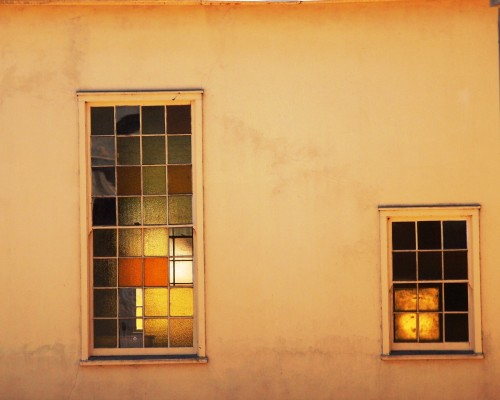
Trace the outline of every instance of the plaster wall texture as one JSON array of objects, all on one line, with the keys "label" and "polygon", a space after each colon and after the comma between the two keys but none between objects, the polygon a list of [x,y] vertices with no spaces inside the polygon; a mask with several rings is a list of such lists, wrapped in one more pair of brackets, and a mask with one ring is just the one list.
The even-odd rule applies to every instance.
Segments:
[{"label": "plaster wall texture", "polygon": [[[500,215],[499,200],[500,157],[497,11],[481,0],[442,0],[392,3],[330,5],[190,6],[0,6],[0,284],[0,399],[12,399],[497,399],[500,392],[500,318],[497,295]],[[80,367],[79,160],[77,91],[175,89],[204,88],[204,150],[207,364],[121,367]],[[438,203],[480,203],[484,360],[381,361],[381,309],[378,204],[434,204]]]}]

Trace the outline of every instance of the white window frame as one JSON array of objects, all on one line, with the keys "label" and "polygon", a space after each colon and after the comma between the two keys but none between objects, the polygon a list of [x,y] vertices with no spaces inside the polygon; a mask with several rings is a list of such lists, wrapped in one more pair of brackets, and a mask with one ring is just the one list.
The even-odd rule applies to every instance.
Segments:
[{"label": "white window frame", "polygon": [[[381,258],[382,320],[382,359],[389,359],[399,356],[410,359],[415,358],[468,357],[482,357],[480,284],[479,227],[479,205],[460,205],[456,206],[379,206]],[[428,220],[467,220],[469,307],[469,343],[396,343],[393,338],[394,329],[393,324],[392,279],[392,222],[404,222],[425,221]]]},{"label": "white window frame", "polygon": [[[96,364],[100,365],[117,363],[142,364],[169,362],[206,362],[204,275],[204,235],[202,153],[202,90],[185,91],[123,92],[77,92],[79,112],[80,182],[81,194],[80,198],[81,244],[81,355],[82,365]],[[92,248],[91,244],[92,236],[90,137],[90,106],[105,106],[136,105],[191,105],[191,117],[192,133],[191,137],[193,194],[193,228],[194,268],[193,274],[194,291],[193,348],[129,348],[97,349],[93,348],[92,322]]]}]

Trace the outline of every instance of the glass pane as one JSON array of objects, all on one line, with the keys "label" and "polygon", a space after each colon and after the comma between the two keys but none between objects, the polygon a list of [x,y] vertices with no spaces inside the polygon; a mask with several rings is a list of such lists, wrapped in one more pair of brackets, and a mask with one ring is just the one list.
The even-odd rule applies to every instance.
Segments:
[{"label": "glass pane", "polygon": [[[138,329],[138,325],[136,319],[120,319],[119,322],[120,331],[119,332],[119,340],[121,348],[142,348],[143,344],[142,329]],[[142,322],[142,318],[140,321]]]},{"label": "glass pane", "polygon": [[117,268],[116,259],[93,259],[93,283],[94,287],[117,287]]},{"label": "glass pane", "polygon": [[417,336],[416,331],[416,313],[403,313],[401,314],[395,314],[394,319],[394,339],[396,342],[407,341],[416,341]]},{"label": "glass pane", "polygon": [[118,137],[117,140],[118,162],[119,165],[140,165],[140,142],[138,137]]},{"label": "glass pane", "polygon": [[420,221],[417,223],[418,237],[418,249],[441,249],[441,223],[438,221]]},{"label": "glass pane", "polygon": [[91,135],[114,135],[114,107],[91,107]]},{"label": "glass pane", "polygon": [[393,281],[412,281],[416,280],[416,273],[417,269],[416,258],[416,252],[393,252]]},{"label": "glass pane", "polygon": [[167,198],[163,196],[161,197],[144,197],[144,224],[149,225],[158,225],[167,223]]},{"label": "glass pane", "polygon": [[188,104],[183,106],[167,106],[167,134],[191,134],[191,108]]},{"label": "glass pane", "polygon": [[440,290],[441,286],[420,285],[419,290],[419,310],[432,311],[436,311],[440,310],[441,300],[440,294]]},{"label": "glass pane", "polygon": [[420,280],[438,280],[442,279],[442,252],[419,252],[418,257],[418,275]]},{"label": "glass pane", "polygon": [[168,201],[168,219],[170,224],[188,224],[192,223],[192,196],[184,196],[169,196]]},{"label": "glass pane", "polygon": [[143,187],[144,194],[148,195],[152,195],[156,194],[161,195],[166,195],[166,171],[165,167],[154,166],[156,167],[144,167],[143,169],[144,189]]},{"label": "glass pane", "polygon": [[142,137],[143,164],[149,165],[154,164],[165,164],[166,160],[165,147],[165,136],[153,136],[151,137]]},{"label": "glass pane", "polygon": [[441,341],[441,315],[437,313],[419,313],[419,339],[422,341]]},{"label": "glass pane", "polygon": [[114,318],[110,320],[94,320],[94,348],[117,348],[117,322]]},{"label": "glass pane", "polygon": [[137,317],[137,309],[142,301],[142,289],[130,288],[125,289],[119,289],[119,317]]},{"label": "glass pane", "polygon": [[145,347],[168,347],[168,319],[145,319]]},{"label": "glass pane", "polygon": [[189,319],[171,318],[170,321],[170,343],[171,347],[193,347],[193,319]]},{"label": "glass pane", "polygon": [[110,196],[115,195],[116,191],[115,186],[115,167],[102,167],[100,168],[92,168],[92,196]]},{"label": "glass pane", "polygon": [[168,286],[168,275],[167,271],[168,259],[166,258],[144,258],[145,274],[145,286]]},{"label": "glass pane", "polygon": [[168,312],[168,289],[164,288],[145,288],[145,316],[167,316]]},{"label": "glass pane", "polygon": [[466,342],[469,340],[468,319],[468,314],[445,314],[445,342]]},{"label": "glass pane", "polygon": [[116,225],[116,200],[113,196],[112,198],[92,198],[92,216],[93,226],[112,226]]},{"label": "glass pane", "polygon": [[191,164],[191,136],[168,136],[168,164]]},{"label": "glass pane", "polygon": [[416,250],[415,231],[415,222],[392,222],[392,240],[393,250]]},{"label": "glass pane", "polygon": [[176,237],[171,239],[172,248],[170,250],[170,254],[174,256],[192,256],[193,243],[193,239],[190,237]]},{"label": "glass pane", "polygon": [[142,130],[143,134],[165,134],[165,106],[142,106]]},{"label": "glass pane", "polygon": [[444,252],[444,279],[468,279],[468,266],[467,251],[454,251],[450,252]]},{"label": "glass pane", "polygon": [[142,256],[142,237],[140,229],[119,229],[119,256],[129,257],[134,256]]},{"label": "glass pane", "polygon": [[94,289],[94,317],[117,317],[117,296],[116,289]]},{"label": "glass pane", "polygon": [[115,152],[114,137],[100,137],[96,136],[91,138],[91,165],[94,166],[115,165]]},{"label": "glass pane", "polygon": [[168,228],[152,228],[150,229],[144,229],[144,256],[168,256]]},{"label": "glass pane", "polygon": [[193,316],[193,288],[174,288],[170,290],[170,316]]},{"label": "glass pane", "polygon": [[116,246],[117,248],[116,239],[116,229],[95,229],[93,232],[93,253],[94,257],[112,257],[116,256]]},{"label": "glass pane", "polygon": [[445,311],[468,311],[468,283],[445,283],[444,285],[445,307]]},{"label": "glass pane", "polygon": [[444,221],[443,226],[444,248],[447,249],[467,249],[467,232],[466,221]]},{"label": "glass pane", "polygon": [[117,134],[122,135],[139,133],[140,128],[139,107],[137,106],[121,106],[116,108],[116,130]]},{"label": "glass pane", "polygon": [[177,165],[175,166],[168,166],[168,194],[192,194],[192,169],[190,165]]},{"label": "glass pane", "polygon": [[142,286],[142,258],[120,258],[118,262],[119,264],[119,286]]},{"label": "glass pane", "polygon": [[141,195],[141,167],[117,167],[117,179],[118,195]]},{"label": "glass pane", "polygon": [[170,261],[170,283],[174,285],[177,284],[193,284],[193,260],[176,260],[178,259]]},{"label": "glass pane", "polygon": [[126,197],[124,198],[118,198],[118,213],[119,225],[129,226],[132,225],[141,225],[141,201],[140,197]]},{"label": "glass pane", "polygon": [[416,285],[394,285],[394,310],[399,311],[416,310],[416,302],[417,294]]}]

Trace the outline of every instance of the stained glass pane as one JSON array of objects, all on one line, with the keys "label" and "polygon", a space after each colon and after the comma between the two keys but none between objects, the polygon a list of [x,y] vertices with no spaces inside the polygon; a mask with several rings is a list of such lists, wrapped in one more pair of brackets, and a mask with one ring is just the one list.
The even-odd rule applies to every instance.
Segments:
[{"label": "stained glass pane", "polygon": [[445,314],[445,342],[467,342],[469,339],[468,318],[468,314]]},{"label": "stained glass pane", "polygon": [[147,165],[158,164],[165,164],[166,160],[165,149],[165,136],[152,136],[150,137],[142,137],[143,164]]},{"label": "stained glass pane", "polygon": [[144,230],[144,256],[168,256],[168,228],[151,228]]},{"label": "stained glass pane", "polygon": [[92,201],[92,220],[94,226],[112,226],[116,225],[116,200],[114,196],[110,198],[94,198]]},{"label": "stained glass pane", "polygon": [[155,196],[153,197],[144,197],[144,224],[148,225],[152,225],[167,224],[167,198],[164,196]]},{"label": "stained glass pane", "polygon": [[193,320],[189,318],[171,318],[170,321],[170,343],[171,347],[193,347]]},{"label": "stained glass pane", "polygon": [[416,341],[417,337],[417,313],[403,313],[401,314],[395,314],[394,319],[394,338],[396,342],[401,341]]},{"label": "stained glass pane", "polygon": [[91,107],[91,135],[114,135],[114,107]]},{"label": "stained glass pane", "polygon": [[118,213],[119,225],[125,226],[130,225],[141,225],[141,201],[140,197],[124,197],[122,198],[118,198]]},{"label": "stained glass pane", "polygon": [[188,224],[192,223],[192,196],[184,196],[181,195],[177,196],[168,196],[168,219],[170,224]]},{"label": "stained glass pane", "polygon": [[102,137],[96,136],[91,138],[91,166],[103,166],[108,165],[115,166],[115,150],[114,137]]},{"label": "stained glass pane", "polygon": [[140,164],[140,142],[138,137],[118,137],[117,139],[118,161],[118,165],[136,165]]},{"label": "stained glass pane", "polygon": [[398,311],[417,310],[416,306],[417,292],[416,285],[394,285],[394,310]]},{"label": "stained glass pane", "polygon": [[117,296],[116,289],[94,289],[94,317],[117,317]]},{"label": "stained glass pane", "polygon": [[190,165],[176,165],[174,166],[168,166],[168,190],[169,194],[192,194],[192,169]]},{"label": "stained glass pane", "polygon": [[420,280],[438,280],[442,279],[442,252],[419,252],[418,257],[418,275]]},{"label": "stained glass pane", "polygon": [[420,313],[418,318],[419,322],[419,339],[422,341],[441,341],[441,315],[437,313]]},{"label": "stained glass pane", "polygon": [[168,347],[168,319],[145,319],[145,347]]},{"label": "stained glass pane", "polygon": [[168,164],[191,164],[191,136],[168,136]]},{"label": "stained glass pane", "polygon": [[170,262],[170,283],[174,285],[177,284],[193,284],[193,260],[181,260],[175,259]]},{"label": "stained glass pane", "polygon": [[142,106],[142,130],[143,134],[165,134],[165,106]]},{"label": "stained glass pane", "polygon": [[454,251],[450,252],[444,252],[444,279],[450,280],[451,279],[468,279],[468,258],[467,251]]},{"label": "stained glass pane", "polygon": [[167,134],[187,134],[191,133],[191,107],[188,105],[181,106],[167,106]]},{"label": "stained glass pane", "polygon": [[145,288],[145,316],[149,317],[153,316],[167,316],[168,310],[168,289],[164,288]]},{"label": "stained glass pane", "polygon": [[152,167],[143,167],[143,174],[144,184],[143,193],[147,195],[166,195],[166,171],[165,167],[157,166]]},{"label": "stained glass pane", "polygon": [[141,195],[141,167],[117,167],[117,191],[118,195]]},{"label": "stained glass pane", "polygon": [[440,286],[420,285],[418,290],[419,294],[419,310],[436,311],[440,310],[441,306],[441,295],[440,297],[441,288]]},{"label": "stained glass pane", "polygon": [[120,327],[119,334],[119,343],[121,348],[143,348],[143,342],[142,329],[137,329],[136,319],[119,319],[119,326]]},{"label": "stained glass pane", "polygon": [[142,258],[119,258],[119,286],[142,286]]},{"label": "stained glass pane", "polygon": [[167,274],[168,259],[155,257],[155,258],[144,258],[145,276],[145,286],[167,286],[168,282],[168,272]]},{"label": "stained glass pane", "polygon": [[466,221],[444,221],[443,226],[444,248],[447,249],[467,249],[467,230]]},{"label": "stained glass pane", "polygon": [[417,267],[416,260],[416,252],[393,252],[393,281],[412,281],[416,280]]},{"label": "stained glass pane", "polygon": [[142,237],[140,229],[119,229],[119,256],[128,257],[138,256],[142,256]]},{"label": "stained glass pane", "polygon": [[118,135],[125,135],[139,133],[140,128],[139,107],[137,106],[120,106],[116,108],[116,131]]},{"label": "stained glass pane", "polygon": [[114,318],[110,320],[94,320],[94,348],[117,348],[117,322]]},{"label": "stained glass pane", "polygon": [[112,257],[116,256],[117,245],[116,240],[116,229],[95,229],[93,232],[93,255],[96,257]]},{"label": "stained glass pane", "polygon": [[170,316],[193,316],[193,288],[174,288],[170,290]]},{"label": "stained glass pane", "polygon": [[392,222],[392,238],[393,250],[416,250],[415,229],[415,222]]},{"label": "stained glass pane", "polygon": [[92,167],[92,196],[111,196],[115,195],[116,191],[115,182],[115,167]]},{"label": "stained glass pane", "polygon": [[441,223],[438,221],[417,221],[418,239],[418,247],[420,250],[425,249],[441,249]]},{"label": "stained glass pane", "polygon": [[117,270],[116,259],[93,259],[93,283],[94,287],[117,287]]}]

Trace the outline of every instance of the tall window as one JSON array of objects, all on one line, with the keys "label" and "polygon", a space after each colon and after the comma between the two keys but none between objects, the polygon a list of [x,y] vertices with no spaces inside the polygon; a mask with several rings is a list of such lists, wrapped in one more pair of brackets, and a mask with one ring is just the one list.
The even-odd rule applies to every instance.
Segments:
[{"label": "tall window", "polygon": [[84,123],[85,161],[86,215],[83,222],[87,241],[85,245],[88,316],[86,320],[89,355],[198,354],[203,350],[203,219],[201,169],[201,92],[164,93],[123,93],[79,94]]}]

